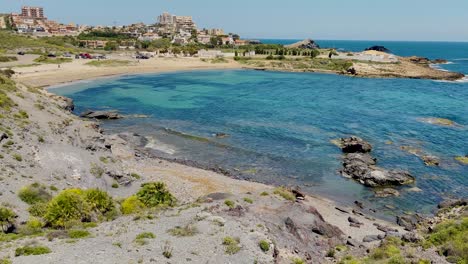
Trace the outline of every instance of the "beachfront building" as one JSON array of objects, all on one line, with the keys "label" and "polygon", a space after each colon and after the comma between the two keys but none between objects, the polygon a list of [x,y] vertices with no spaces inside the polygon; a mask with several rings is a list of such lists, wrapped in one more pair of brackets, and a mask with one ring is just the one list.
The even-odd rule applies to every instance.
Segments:
[{"label": "beachfront building", "polygon": [[108,41],[98,40],[81,40],[80,42],[80,46],[82,46],[88,48],[96,49],[100,48],[104,48],[106,45]]},{"label": "beachfront building", "polygon": [[211,58],[209,59],[215,58],[224,57],[224,54],[219,50],[207,50],[203,49],[198,51],[197,56],[201,58]]}]

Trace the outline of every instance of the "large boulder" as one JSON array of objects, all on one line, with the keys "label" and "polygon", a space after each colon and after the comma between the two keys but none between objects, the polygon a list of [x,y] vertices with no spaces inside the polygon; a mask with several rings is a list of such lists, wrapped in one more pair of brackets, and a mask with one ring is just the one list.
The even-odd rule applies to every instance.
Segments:
[{"label": "large boulder", "polygon": [[341,148],[344,153],[367,153],[371,151],[372,149],[372,145],[366,141],[361,138],[354,136],[347,138],[342,138],[337,141],[337,145]]},{"label": "large boulder", "polygon": [[399,185],[408,184],[414,182],[414,179],[409,172],[400,170],[388,170],[376,166],[376,159],[372,157],[369,153],[372,149],[372,145],[361,138],[352,136],[354,137],[344,138],[334,141],[335,144],[340,147],[345,154],[343,160],[343,168],[340,173],[345,177],[354,179],[364,185],[372,187]]},{"label": "large boulder", "polygon": [[87,111],[81,114],[80,117],[86,118],[99,119],[119,119],[123,117],[115,110],[110,110],[108,111]]},{"label": "large boulder", "polygon": [[309,39],[305,39],[305,40],[297,42],[293,44],[287,45],[284,47],[288,48],[292,48],[309,49],[318,49],[321,47],[313,40]]}]

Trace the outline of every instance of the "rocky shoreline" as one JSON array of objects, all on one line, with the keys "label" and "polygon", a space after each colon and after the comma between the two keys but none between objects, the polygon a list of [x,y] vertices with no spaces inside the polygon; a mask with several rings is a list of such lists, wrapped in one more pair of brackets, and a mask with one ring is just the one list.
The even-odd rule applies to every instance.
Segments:
[{"label": "rocky shoreline", "polygon": [[[2,200],[16,215],[13,228],[4,229],[4,236],[16,235],[14,230],[22,230],[31,220],[27,205],[18,198],[18,192],[26,186],[37,184],[47,186],[51,195],[70,188],[98,188],[107,192],[118,201],[135,193],[143,182],[164,181],[180,203],[177,207],[131,216],[122,215],[111,221],[105,221],[87,230],[93,235],[83,239],[66,239],[23,235],[1,242],[0,258],[13,258],[15,263],[61,263],[94,262],[105,263],[154,262],[167,262],[166,247],[171,247],[171,262],[180,263],[189,260],[198,263],[212,262],[217,263],[290,263],[294,260],[301,261],[295,263],[333,263],[345,255],[366,256],[370,250],[389,237],[400,237],[409,241],[414,237],[395,224],[373,218],[363,213],[363,206],[357,201],[353,207],[344,207],[322,198],[304,194],[299,188],[277,188],[257,183],[233,179],[230,173],[220,168],[214,168],[210,171],[194,168],[200,166],[190,161],[168,160],[154,157],[135,146],[142,145],[141,139],[132,135],[105,135],[97,122],[78,118],[69,112],[73,110],[73,104],[69,99],[51,94],[46,91],[18,84],[9,88],[8,97],[16,103],[0,111],[5,114],[1,126],[5,153],[0,160],[3,170],[2,184],[0,190]],[[42,244],[51,249],[52,253],[38,256],[14,256],[15,247]],[[408,230],[414,230],[421,218],[415,215],[399,217],[398,222]],[[140,245],[133,239],[143,232],[153,232],[156,238]],[[195,230],[193,235],[178,237],[167,231],[175,228]],[[224,242],[229,237],[235,240],[236,252],[231,254]],[[359,152],[370,152],[369,147],[362,141]],[[444,260],[433,254],[429,257],[440,262]],[[259,243],[264,241],[268,246],[259,247]],[[348,144],[344,149],[348,152],[352,144]],[[46,235],[56,231],[45,229]],[[89,252],[85,256],[76,252]],[[2,82],[10,82],[3,77]]]}]

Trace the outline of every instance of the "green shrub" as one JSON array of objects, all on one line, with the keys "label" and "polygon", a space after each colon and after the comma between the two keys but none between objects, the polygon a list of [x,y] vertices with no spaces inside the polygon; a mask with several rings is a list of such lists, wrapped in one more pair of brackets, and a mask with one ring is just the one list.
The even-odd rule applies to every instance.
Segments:
[{"label": "green shrub", "polygon": [[17,248],[15,251],[15,256],[20,256],[39,255],[51,253],[51,251],[48,247],[42,246],[25,246],[23,247]]},{"label": "green shrub", "polygon": [[136,195],[140,201],[148,207],[155,207],[161,205],[174,206],[176,201],[175,197],[168,191],[165,184],[161,182],[152,182],[148,183],[142,184],[142,188],[138,191]]},{"label": "green shrub", "polygon": [[240,245],[239,247],[240,240],[239,238],[225,237],[222,244],[225,245],[225,253],[231,255],[233,255],[240,251]]},{"label": "green shrub", "polygon": [[94,163],[91,164],[90,173],[97,178],[101,178],[102,176],[105,172],[105,170],[101,167]]},{"label": "green shrub", "polygon": [[270,243],[269,242],[265,240],[261,240],[259,243],[259,246],[263,252],[265,252],[269,251],[270,247]]},{"label": "green shrub", "polygon": [[119,184],[115,182],[111,185],[111,187],[117,189],[115,188],[119,188]]},{"label": "green shrub", "polygon": [[306,263],[303,259],[299,258],[293,258],[292,261],[293,264],[306,264]]},{"label": "green shrub", "polygon": [[4,259],[0,259],[0,264],[12,264],[12,261],[8,258],[2,258]]},{"label": "green shrub", "polygon": [[28,212],[29,212],[31,216],[38,217],[42,217],[46,214],[47,210],[47,203],[43,202],[39,202],[32,205],[28,208]]},{"label": "green shrub", "polygon": [[24,202],[30,205],[47,202],[52,198],[50,194],[46,191],[45,187],[37,184],[36,184],[21,188],[18,194],[19,198]]},{"label": "green shrub", "polygon": [[259,195],[264,196],[268,196],[269,194],[270,193],[263,191],[265,192],[263,192]]},{"label": "green shrub", "polygon": [[151,232],[143,232],[145,233],[141,233],[136,236],[136,239],[153,239],[157,237]]},{"label": "green shrub", "polygon": [[294,194],[288,189],[285,187],[279,187],[274,190],[274,194],[276,194],[282,197],[287,200],[294,201],[296,200],[296,198]]},{"label": "green shrub", "polygon": [[66,228],[82,222],[90,222],[92,214],[99,219],[104,219],[106,220],[115,218],[117,211],[113,199],[106,192],[96,189],[83,190],[79,189],[69,189],[61,192],[48,203],[44,217],[48,225],[55,228]]},{"label": "green shrub", "polygon": [[193,236],[198,233],[198,229],[194,226],[190,224],[187,225],[183,227],[178,226],[174,228],[168,230],[169,233],[174,236],[181,237],[186,237]]},{"label": "green shrub", "polygon": [[13,154],[12,157],[16,160],[20,162],[23,160],[22,156],[19,154]]},{"label": "green shrub", "polygon": [[62,228],[69,227],[79,222],[84,222],[90,220],[91,209],[89,204],[85,200],[83,196],[83,191],[79,189],[69,189],[61,192],[48,203],[46,214],[45,213],[44,218],[49,226],[56,228]]},{"label": "green shrub", "polygon": [[145,209],[146,207],[138,198],[136,195],[133,195],[124,200],[121,204],[121,212],[126,215],[137,213],[138,213]]},{"label": "green shrub", "polygon": [[20,119],[28,119],[29,117],[28,113],[22,110],[21,109],[18,113],[14,114],[14,117]]},{"label": "green shrub", "polygon": [[2,231],[7,229],[15,224],[15,220],[17,216],[11,209],[5,207],[1,207],[0,205],[0,226],[2,227]]},{"label": "green shrub", "polygon": [[76,239],[85,238],[90,236],[92,234],[86,230],[69,230],[68,233],[69,238]]},{"label": "green shrub", "polygon": [[463,263],[468,263],[468,217],[463,217],[459,219],[450,220],[437,225],[431,234],[429,234],[423,247],[436,246],[440,255],[445,255],[450,262]]},{"label": "green shrub", "polygon": [[136,173],[131,173],[131,177],[132,177],[138,180],[139,179],[142,177],[138,174]]},{"label": "green shrub", "polygon": [[101,215],[105,216],[108,219],[112,219],[116,214],[116,209],[115,204],[111,196],[106,192],[102,191],[98,189],[89,189],[84,192],[85,198],[90,207],[91,211],[97,212]]},{"label": "green shrub", "polygon": [[147,239],[153,239],[157,237],[152,233],[150,232],[144,232],[146,233],[141,233],[138,235],[136,237],[134,241],[136,243],[139,245],[144,245],[148,243]]},{"label": "green shrub", "polygon": [[26,235],[30,235],[40,233],[42,230],[43,224],[39,219],[32,217],[26,223],[20,230],[20,233]]},{"label": "green shrub", "polygon": [[230,208],[234,208],[235,207],[235,203],[233,201],[229,200],[225,200],[224,203],[224,204]]},{"label": "green shrub", "polygon": [[246,197],[242,199],[244,200],[244,201],[248,203],[253,204],[253,200],[250,198]]}]

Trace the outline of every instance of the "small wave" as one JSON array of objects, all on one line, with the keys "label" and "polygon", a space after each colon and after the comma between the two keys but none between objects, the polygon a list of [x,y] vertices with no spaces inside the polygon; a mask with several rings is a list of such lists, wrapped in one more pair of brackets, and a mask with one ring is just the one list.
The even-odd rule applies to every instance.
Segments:
[{"label": "small wave", "polygon": [[458,61],[468,61],[468,58],[461,58],[457,59],[453,59],[451,60]]},{"label": "small wave", "polygon": [[444,69],[437,64],[430,64],[430,67],[437,70],[441,71],[448,72],[448,70]]},{"label": "small wave", "polygon": [[465,75],[465,77],[459,80],[458,80],[454,82],[463,83],[468,83],[468,76]]},{"label": "small wave", "polygon": [[173,147],[173,146],[168,145],[161,142],[156,141],[156,139],[148,136],[149,137],[145,137],[148,141],[148,142],[145,146],[145,148],[149,148],[155,150],[160,151],[164,153],[172,155],[176,153],[176,151]]}]

